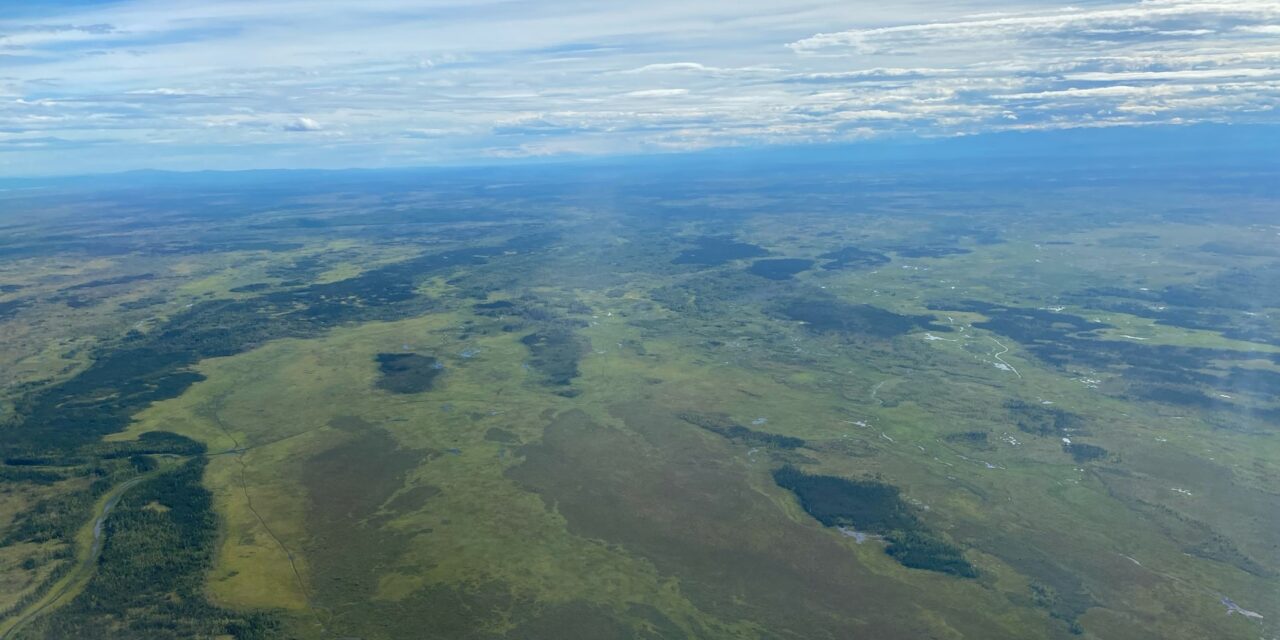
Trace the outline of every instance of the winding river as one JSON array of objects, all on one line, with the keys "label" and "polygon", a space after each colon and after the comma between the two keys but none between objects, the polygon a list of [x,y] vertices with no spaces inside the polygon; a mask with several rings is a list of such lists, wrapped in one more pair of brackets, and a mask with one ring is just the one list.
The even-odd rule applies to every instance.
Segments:
[{"label": "winding river", "polygon": [[103,546],[103,527],[106,519],[125,493],[131,488],[153,476],[149,474],[123,482],[112,489],[102,499],[100,510],[92,525],[92,536],[87,550],[69,573],[58,581],[45,595],[34,602],[23,611],[15,615],[7,625],[0,629],[0,640],[8,640],[34,618],[59,604],[64,597],[77,591],[86,584],[92,575]]}]

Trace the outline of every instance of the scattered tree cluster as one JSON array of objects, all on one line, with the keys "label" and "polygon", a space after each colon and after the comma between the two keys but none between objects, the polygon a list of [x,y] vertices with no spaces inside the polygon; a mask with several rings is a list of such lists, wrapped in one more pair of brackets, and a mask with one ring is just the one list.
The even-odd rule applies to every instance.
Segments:
[{"label": "scattered tree cluster", "polygon": [[906,567],[929,570],[964,577],[976,577],[977,570],[964,559],[962,550],[948,543],[930,530],[911,510],[909,506],[901,497],[897,487],[874,480],[853,480],[839,477],[807,474],[792,466],[783,466],[773,473],[775,482],[796,495],[805,511],[826,526],[845,526],[882,536],[889,543],[885,551]]},{"label": "scattered tree cluster", "polygon": [[731,418],[722,414],[707,414],[692,412],[685,412],[678,415],[681,419],[731,440],[752,446],[759,446],[790,450],[806,446],[806,441],[800,438],[771,433],[755,430],[734,422]]},{"label": "scattered tree cluster", "polygon": [[1105,448],[1095,445],[1080,443],[1063,443],[1063,450],[1072,456],[1073,460],[1078,463],[1083,463],[1108,457],[1108,452]]},{"label": "scattered tree cluster", "polygon": [[395,393],[404,394],[421,393],[431,389],[437,376],[444,371],[443,364],[437,358],[414,353],[379,353],[376,358],[381,376],[376,384],[380,388]]},{"label": "scattered tree cluster", "polygon": [[280,637],[281,630],[275,620],[267,614],[241,614],[210,605],[204,597],[204,575],[210,566],[217,533],[210,493],[199,484],[206,460],[197,456],[176,470],[147,480],[127,492],[103,524],[104,543],[94,575],[80,594],[48,615],[36,618],[23,634],[38,638],[146,638],[163,639],[229,637],[248,640]]}]

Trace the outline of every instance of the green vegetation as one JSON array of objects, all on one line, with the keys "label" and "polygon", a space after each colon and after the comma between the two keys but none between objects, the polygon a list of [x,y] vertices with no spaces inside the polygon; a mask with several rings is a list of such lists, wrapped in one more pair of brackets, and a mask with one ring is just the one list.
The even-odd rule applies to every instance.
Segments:
[{"label": "green vegetation", "polygon": [[772,280],[790,280],[794,275],[806,271],[812,267],[814,261],[806,259],[796,259],[780,258],[780,259],[755,260],[748,269],[748,273]]},{"label": "green vegetation", "polygon": [[722,414],[702,414],[691,412],[682,412],[679,417],[685,421],[734,441],[753,446],[771,447],[788,450],[795,449],[805,446],[805,441],[800,438],[754,430],[734,422],[727,416]]},{"label": "green vegetation", "polygon": [[823,268],[829,270],[856,269],[863,269],[879,267],[890,262],[890,258],[882,253],[861,249],[857,247],[845,247],[838,250],[820,254],[818,258],[829,261],[823,264]]},{"label": "green vegetation", "polygon": [[987,449],[991,448],[988,432],[982,431],[964,431],[966,432],[949,433],[944,436],[945,441],[952,443],[964,444],[976,448]]},{"label": "green vegetation", "polygon": [[1012,400],[1005,403],[1005,407],[1015,422],[1019,430],[1028,434],[1046,437],[1059,437],[1068,436],[1082,428],[1083,424],[1081,417],[1056,407],[1029,403],[1019,400]]},{"label": "green vegetation", "polygon": [[952,331],[949,327],[934,324],[932,315],[907,316],[867,304],[848,304],[823,295],[810,298],[798,298],[781,301],[776,308],[777,314],[788,319],[804,323],[808,330],[818,333],[835,333],[854,338],[888,339],[918,328],[942,332]]},{"label": "green vegetation", "polygon": [[852,480],[844,478],[807,474],[791,466],[784,466],[773,472],[773,478],[778,485],[793,492],[806,512],[828,527],[849,527],[883,536],[889,543],[885,551],[907,567],[935,571],[963,577],[977,577],[977,570],[964,559],[961,550],[947,543],[928,530],[902,499],[897,487],[873,480]]},{"label": "green vegetation", "polygon": [[121,637],[184,638],[228,636],[244,640],[281,637],[279,624],[268,615],[227,611],[209,605],[204,598],[204,576],[209,567],[216,531],[209,492],[199,485],[205,460],[195,457],[175,471],[145,481],[125,494],[104,523],[102,551],[95,572],[82,592],[51,616],[41,617],[22,629],[20,638],[117,638]]},{"label": "green vegetation", "polygon": [[695,246],[680,253],[672,262],[679,265],[694,265],[717,266],[735,260],[751,258],[767,255],[768,251],[756,245],[736,241],[729,238],[709,236],[705,236],[694,239]]},{"label": "green vegetation", "polygon": [[544,375],[548,383],[554,386],[567,386],[579,375],[578,362],[588,347],[584,340],[572,332],[568,327],[554,326],[549,329],[528,334],[520,340],[528,348],[531,356],[530,364]]},{"label": "green vegetation", "polygon": [[1108,454],[1107,450],[1102,447],[1094,445],[1072,442],[1074,443],[1064,443],[1063,448],[1072,458],[1076,463],[1082,463],[1106,458]]},{"label": "green vegetation", "polygon": [[[1062,177],[999,185],[855,177],[825,170],[746,179],[664,175],[659,182],[622,178],[606,202],[580,182],[458,174],[438,181],[372,176],[339,184],[94,195],[7,193],[0,249],[0,462],[0,632],[18,637],[879,638],[1253,638],[1280,635],[1269,601],[1280,567],[1274,529],[1280,355],[1271,235],[1275,204],[1255,190],[1196,192],[1193,181],[1155,187]],[[101,555],[92,553],[95,518],[119,495],[101,530]],[[1226,615],[1223,596],[1265,618]]]},{"label": "green vegetation", "polygon": [[434,357],[411,353],[379,353],[376,357],[379,366],[379,370],[382,375],[377,384],[379,388],[395,393],[408,394],[425,392],[432,388],[435,380],[443,370],[443,364]]}]

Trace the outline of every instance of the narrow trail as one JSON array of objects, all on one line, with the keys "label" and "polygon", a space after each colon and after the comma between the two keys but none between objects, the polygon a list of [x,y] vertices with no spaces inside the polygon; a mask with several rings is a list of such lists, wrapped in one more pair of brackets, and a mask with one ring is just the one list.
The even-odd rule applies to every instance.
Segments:
[{"label": "narrow trail", "polygon": [[254,506],[247,482],[247,464],[244,459],[245,454],[252,448],[243,447],[220,416],[221,399],[214,403],[209,412],[210,417],[216,425],[233,444],[233,448],[224,453],[234,454],[236,462],[239,466],[239,482],[248,508],[268,535],[285,554],[295,579],[307,605],[323,631],[324,625],[314,604],[310,593],[296,565],[294,554],[278,535],[274,532]]},{"label": "narrow trail", "polygon": [[870,399],[882,404],[884,404],[878,399],[877,395],[881,387],[891,379],[887,379],[879,382],[872,387],[870,395]]},{"label": "narrow trail", "polygon": [[1016,375],[1020,379],[1022,379],[1021,374],[1009,363],[1002,358],[1002,356],[1010,351],[1010,348],[1002,344],[995,337],[989,337],[993,342],[1003,350],[998,353],[993,354],[993,357]]}]

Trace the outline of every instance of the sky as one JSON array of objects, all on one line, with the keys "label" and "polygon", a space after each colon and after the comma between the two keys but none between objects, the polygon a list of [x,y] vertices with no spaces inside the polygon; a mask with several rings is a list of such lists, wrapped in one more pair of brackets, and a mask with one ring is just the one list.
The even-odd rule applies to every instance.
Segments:
[{"label": "sky", "polygon": [[0,176],[92,173],[147,168],[176,170],[417,166],[495,161],[986,134],[998,132],[1207,123],[1280,125],[1280,0],[1088,0],[1070,5],[1051,0],[956,1],[590,0],[0,0]]}]

